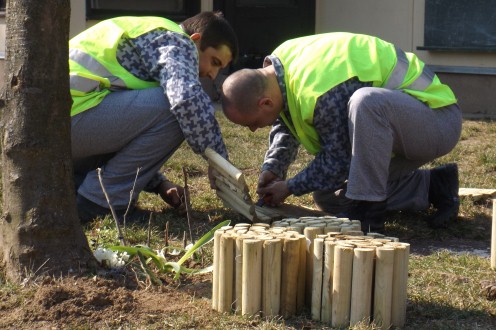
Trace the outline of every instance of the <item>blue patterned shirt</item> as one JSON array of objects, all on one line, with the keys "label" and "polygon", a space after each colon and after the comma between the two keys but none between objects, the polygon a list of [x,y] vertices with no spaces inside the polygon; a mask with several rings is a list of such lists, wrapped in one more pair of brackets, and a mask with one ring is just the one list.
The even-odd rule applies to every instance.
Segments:
[{"label": "blue patterned shirt", "polygon": [[117,60],[122,66],[138,78],[148,81],[158,81],[163,88],[165,94],[171,106],[171,112],[176,118],[187,142],[195,153],[203,153],[206,148],[210,147],[227,159],[227,152],[218,123],[214,115],[214,109],[210,98],[202,88],[199,78],[199,57],[197,48],[191,39],[185,35],[163,29],[156,29],[135,38],[122,38],[118,46],[117,53]]},{"label": "blue patterned shirt", "polygon": [[[347,178],[351,156],[351,148],[348,130],[348,114],[347,105],[350,98],[357,89],[372,85],[369,83],[353,78],[334,87],[317,99],[314,111],[313,125],[319,135],[321,146],[321,150],[305,168],[292,178],[287,180],[288,188],[292,194],[299,196],[317,190],[337,190]],[[269,170],[285,180],[289,166],[296,158],[300,143],[292,134],[282,119],[278,118],[271,130],[269,137],[269,149],[266,154],[262,170]],[[264,62],[264,66],[274,65],[276,75],[283,97],[284,107],[283,111],[287,118],[291,118],[287,104],[286,86],[284,79],[284,69],[279,59],[273,55],[269,55]]]}]

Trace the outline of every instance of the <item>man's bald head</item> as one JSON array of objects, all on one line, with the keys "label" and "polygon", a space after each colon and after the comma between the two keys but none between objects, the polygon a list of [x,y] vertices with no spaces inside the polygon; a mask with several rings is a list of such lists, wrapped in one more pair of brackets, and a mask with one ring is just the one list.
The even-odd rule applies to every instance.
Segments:
[{"label": "man's bald head", "polygon": [[267,78],[260,70],[254,69],[242,69],[231,74],[224,82],[222,86],[222,106],[224,110],[234,110],[240,113],[249,113],[255,111],[257,107],[258,100],[264,96],[267,85]]}]

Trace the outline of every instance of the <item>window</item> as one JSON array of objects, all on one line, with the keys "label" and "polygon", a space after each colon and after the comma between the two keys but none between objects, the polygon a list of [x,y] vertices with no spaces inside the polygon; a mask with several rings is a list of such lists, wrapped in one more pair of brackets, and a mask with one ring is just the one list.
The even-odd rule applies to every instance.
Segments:
[{"label": "window", "polygon": [[138,1],[134,0],[87,0],[86,10],[88,19],[104,19],[117,16],[161,16],[178,22],[195,15],[201,11],[201,0],[169,0],[165,1],[159,0],[142,0]]}]

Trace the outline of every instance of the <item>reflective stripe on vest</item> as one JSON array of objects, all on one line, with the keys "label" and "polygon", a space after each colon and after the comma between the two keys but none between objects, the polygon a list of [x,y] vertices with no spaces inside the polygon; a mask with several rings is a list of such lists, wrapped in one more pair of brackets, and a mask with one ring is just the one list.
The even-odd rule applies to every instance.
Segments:
[{"label": "reflective stripe on vest", "polygon": [[401,86],[405,78],[409,68],[410,63],[404,51],[399,48],[395,46],[397,62],[384,88],[391,89],[397,89],[401,87],[403,89],[408,89],[420,91],[424,90],[432,84],[434,77],[434,73],[424,65],[423,69],[420,75],[410,84],[406,86]]},{"label": "reflective stripe on vest", "polygon": [[[114,76],[101,64],[91,56],[79,49],[69,49],[69,58],[93,73],[108,80],[110,84],[110,89],[121,89],[127,87],[124,81],[118,77]],[[70,75],[70,89],[85,93],[101,90],[101,82],[97,80],[92,79],[77,75]]]}]

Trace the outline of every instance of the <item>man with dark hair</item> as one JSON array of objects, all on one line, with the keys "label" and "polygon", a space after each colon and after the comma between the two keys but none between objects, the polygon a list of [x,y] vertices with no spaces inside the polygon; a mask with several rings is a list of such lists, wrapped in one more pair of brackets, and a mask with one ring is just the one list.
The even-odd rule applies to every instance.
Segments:
[{"label": "man with dark hair", "polygon": [[[124,214],[131,199],[131,210],[128,219],[148,216],[133,206],[142,190],[158,193],[163,200],[174,207],[180,207],[184,188],[169,181],[159,171],[161,167],[171,156],[185,139],[195,152],[202,154],[208,146],[227,158],[227,153],[209,96],[202,89],[199,77],[215,79],[219,71],[237,58],[238,44],[236,36],[231,26],[220,13],[203,12],[186,20],[180,25],[161,17],[118,17],[103,21],[84,31],[70,40],[70,83],[73,102],[71,113],[72,137],[72,151],[77,189],[77,202],[80,219],[83,223],[110,213],[109,207],[101,188],[96,168],[101,167],[103,182],[113,207],[120,217]],[[130,197],[131,190],[136,194]]]},{"label": "man with dark hair", "polygon": [[[349,218],[361,220],[363,231],[384,231],[385,210],[424,210],[433,205],[436,211],[428,222],[434,228],[444,227],[457,216],[459,204],[458,197],[458,172],[456,164],[450,164],[433,169],[418,169],[423,165],[451,151],[457,143],[461,132],[461,112],[453,92],[412,53],[406,53],[392,44],[375,37],[348,33],[328,33],[289,40],[275,49],[272,55],[266,57],[263,68],[254,70],[240,70],[229,76],[223,84],[223,109],[228,119],[253,130],[271,125],[270,142],[256,191],[276,206],[292,194],[298,196],[312,191],[317,205],[326,211],[335,212],[337,203]],[[286,179],[287,168],[295,159],[300,144],[315,157],[306,168],[292,178]]]}]

